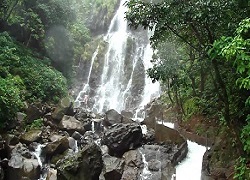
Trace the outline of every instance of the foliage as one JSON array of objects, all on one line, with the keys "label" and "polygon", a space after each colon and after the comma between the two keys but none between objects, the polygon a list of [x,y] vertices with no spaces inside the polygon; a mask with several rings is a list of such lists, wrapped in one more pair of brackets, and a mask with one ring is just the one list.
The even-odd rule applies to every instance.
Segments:
[{"label": "foliage", "polygon": [[19,76],[14,77],[10,75],[6,76],[8,77],[0,77],[0,127],[3,127],[5,122],[8,121],[13,120],[16,116],[16,112],[20,110],[21,109],[23,105],[22,100],[23,99],[22,96],[21,91],[24,89],[22,81]]},{"label": "foliage", "polygon": [[235,167],[235,170],[234,179],[239,180],[245,180],[249,178],[250,176],[250,169],[248,168],[247,167],[247,160],[244,158],[240,157],[237,161],[237,163]]},{"label": "foliage", "polygon": [[199,100],[199,98],[198,97],[195,97],[191,98],[187,100],[184,102],[184,106],[185,118],[188,119],[193,115],[195,115],[199,113],[200,113]]},{"label": "foliage", "polygon": [[51,67],[47,66],[43,60],[36,57],[28,50],[23,47],[12,40],[5,32],[0,35],[1,48],[0,49],[0,65],[5,69],[6,73],[10,74],[13,76],[19,76],[23,83],[25,87],[26,92],[20,92],[24,96],[26,100],[30,100],[30,101],[39,99],[42,101],[55,101],[57,100],[66,93],[66,81],[64,77],[57,71]]},{"label": "foliage", "polygon": [[43,125],[43,119],[37,119],[35,120],[30,124],[26,126],[26,130],[28,131],[32,129],[40,129]]},{"label": "foliage", "polygon": [[[126,1],[127,10],[126,17],[131,27],[136,29],[140,26],[154,30],[154,34],[151,38],[150,41],[157,54],[157,60],[153,57],[154,67],[149,70],[149,75],[152,79],[161,81],[171,101],[175,103],[186,117],[198,111],[204,115],[208,115],[212,113],[216,123],[221,127],[225,126],[230,128],[234,134],[240,134],[238,131],[244,126],[241,135],[241,139],[245,150],[249,152],[249,123],[246,119],[250,111],[249,101],[250,103],[250,63],[250,42],[249,5],[247,1],[243,1],[231,0],[227,1],[213,0],[209,1],[199,0],[185,1],[167,0],[157,1],[135,0]],[[174,45],[174,49],[181,48],[177,56],[168,55],[170,47],[165,44],[172,42],[172,37],[175,37]],[[217,121],[219,117],[222,121]],[[221,125],[217,122],[223,122]],[[237,28],[236,33],[233,32]],[[244,148],[240,146],[237,148]]]},{"label": "foliage", "polygon": [[243,127],[241,134],[241,140],[244,146],[244,148],[243,146],[245,152],[249,155],[250,155],[250,122],[248,122],[248,124]]}]

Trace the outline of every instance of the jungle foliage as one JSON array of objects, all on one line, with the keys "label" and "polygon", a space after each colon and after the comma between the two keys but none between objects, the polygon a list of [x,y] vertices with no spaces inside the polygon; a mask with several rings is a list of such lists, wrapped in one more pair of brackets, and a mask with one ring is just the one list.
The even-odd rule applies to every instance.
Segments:
[{"label": "jungle foliage", "polygon": [[20,111],[24,104],[23,103],[24,101],[31,102],[35,101],[48,102],[57,102],[59,98],[66,94],[67,86],[66,80],[61,73],[56,70],[50,66],[50,61],[46,58],[41,57],[39,54],[36,54],[22,45],[15,41],[6,33],[0,33],[0,85],[0,117],[1,121],[0,124],[2,124],[8,120],[14,119],[17,111]]},{"label": "jungle foliage", "polygon": [[[249,129],[250,125],[249,121],[250,113],[250,62],[250,25],[249,21],[250,13],[250,5],[248,0],[193,0],[189,1],[163,0],[151,2],[143,0],[131,0],[126,3],[128,10],[126,14],[126,18],[132,28],[137,28],[140,26],[154,30],[154,34],[151,38],[151,44],[156,51],[153,60],[155,66],[148,71],[149,76],[153,79],[161,82],[170,101],[178,107],[185,120],[195,114],[202,114],[215,120],[218,125],[224,125],[230,127],[232,133],[241,134],[239,138],[243,144],[238,143],[239,147],[243,146],[244,152],[242,155],[243,158],[250,156],[250,133]],[[237,176],[238,179],[245,177],[241,170],[241,175]]]},{"label": "jungle foliage", "polygon": [[61,0],[42,0],[38,1],[22,0],[1,0],[0,3],[0,126],[16,117],[16,113],[22,109],[25,101],[30,102],[38,101],[45,102],[51,102],[55,103],[60,98],[66,94],[67,87],[71,85],[71,79],[74,75],[72,66],[80,59],[84,50],[84,45],[91,40],[92,34],[87,21],[89,15],[97,16],[99,9],[106,9],[111,18],[118,0],[109,0],[107,1],[101,0],[93,2],[86,0],[75,1]]}]

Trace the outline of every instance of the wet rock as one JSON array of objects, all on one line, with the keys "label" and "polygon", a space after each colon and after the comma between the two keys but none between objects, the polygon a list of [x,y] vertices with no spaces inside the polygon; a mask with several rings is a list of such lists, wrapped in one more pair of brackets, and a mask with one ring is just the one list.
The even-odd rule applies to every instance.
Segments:
[{"label": "wet rock", "polygon": [[63,117],[65,115],[72,115],[72,116],[74,115],[73,104],[73,98],[69,97],[66,97],[62,99],[61,98],[60,102],[52,114],[52,118],[57,121],[59,122]]},{"label": "wet rock", "polygon": [[90,116],[88,111],[86,109],[80,108],[78,109],[77,110],[75,116],[75,118],[81,121],[82,120],[89,118],[89,116]]},{"label": "wet rock", "polygon": [[94,143],[84,147],[84,148],[77,153],[72,156],[68,157],[65,159],[63,159],[56,164],[58,171],[57,177],[58,179],[71,180],[98,180],[102,170],[103,166],[102,156],[100,148],[95,144]]},{"label": "wet rock", "polygon": [[33,143],[29,144],[28,149],[31,151],[35,151],[39,144],[40,143],[35,142],[31,142]]},{"label": "wet rock", "polygon": [[133,123],[135,124],[115,124],[111,126],[110,127],[110,128],[105,131],[103,136],[102,143],[108,146],[109,148],[109,153],[116,156],[120,157],[127,151],[136,148],[140,145],[141,145],[142,139],[142,132],[141,127],[137,124]]},{"label": "wet rock", "polygon": [[40,118],[43,117],[46,111],[45,112],[46,108],[44,107],[45,106],[39,103],[33,103],[35,104],[30,104],[26,110],[27,117],[25,118],[27,123],[31,123],[35,120]]},{"label": "wet rock", "polygon": [[52,134],[49,138],[50,141],[53,142],[57,141],[62,138],[64,137],[61,135],[56,134]]},{"label": "wet rock", "polygon": [[33,142],[39,142],[41,139],[42,135],[42,131],[40,130],[31,130],[21,135],[20,140],[22,143],[29,144]]},{"label": "wet rock", "polygon": [[150,171],[151,175],[151,179],[159,179],[160,176],[162,180],[163,179],[171,179],[171,177],[174,173],[175,171],[174,166],[172,163],[175,153],[179,152],[178,151],[177,149],[173,149],[175,148],[171,145],[166,146],[152,145],[145,145],[140,149],[141,155],[142,153],[144,157],[146,162],[148,162],[148,170]]},{"label": "wet rock", "polygon": [[140,172],[138,168],[136,167],[125,166],[123,176],[122,174],[121,180],[136,180],[140,179]]},{"label": "wet rock", "polygon": [[103,129],[102,123],[103,119],[92,119],[92,132],[94,129],[94,132],[98,133],[104,130]]},{"label": "wet rock", "polygon": [[27,116],[26,114],[21,112],[17,112],[17,121],[20,123],[22,123]]},{"label": "wet rock", "polygon": [[19,138],[16,136],[12,134],[8,134],[6,140],[6,144],[12,146],[14,146],[19,143]]},{"label": "wet rock", "polygon": [[126,124],[133,123],[135,122],[130,118],[126,117],[123,116],[122,121],[122,123]]},{"label": "wet rock", "polygon": [[58,126],[61,129],[66,131],[70,134],[72,134],[76,131],[77,131],[82,134],[86,133],[85,132],[85,130],[83,126],[83,123],[75,119],[74,117],[70,116],[64,115],[62,120],[60,122]]},{"label": "wet rock", "polygon": [[105,178],[105,180],[120,180],[122,176],[124,168],[125,162],[123,159],[110,156],[111,155],[105,155],[103,158],[104,166],[103,170],[103,174]]},{"label": "wet rock", "polygon": [[155,143],[155,131],[154,130],[150,128],[151,129],[147,129],[146,133],[143,134],[143,141],[142,139],[143,143],[144,144],[151,144]]},{"label": "wet rock", "polygon": [[70,137],[68,138],[69,144],[69,148],[73,150],[74,152],[77,148],[76,145],[77,147],[76,140],[74,138]]},{"label": "wet rock", "polygon": [[154,159],[153,159],[149,161],[148,164],[148,169],[151,171],[157,171],[161,170],[161,161]]},{"label": "wet rock", "polygon": [[131,150],[129,151],[125,153],[124,153],[123,157],[125,160],[126,167],[127,166],[141,168],[143,167],[143,164],[141,155],[139,151],[137,150]]},{"label": "wet rock", "polygon": [[133,117],[133,113],[129,111],[122,110],[121,113],[121,115],[124,117],[128,117],[126,118],[132,119]]},{"label": "wet rock", "polygon": [[61,154],[66,151],[69,147],[69,142],[67,138],[66,137],[62,137],[62,138],[55,141],[47,144],[44,149],[43,152],[47,157],[51,157],[58,154]]},{"label": "wet rock", "polygon": [[52,168],[49,168],[48,173],[46,179],[47,180],[57,180],[57,170]]},{"label": "wet rock", "polygon": [[105,113],[105,117],[103,122],[104,126],[110,126],[117,123],[122,123],[123,116],[116,111],[117,110],[112,109],[110,110]]},{"label": "wet rock", "polygon": [[149,128],[153,128],[153,129],[155,128],[155,124],[158,123],[155,121],[160,120],[164,119],[163,118],[163,110],[164,106],[160,104],[157,103],[157,102],[153,102],[147,106],[146,109],[146,117],[144,121],[143,121]]},{"label": "wet rock", "polygon": [[72,136],[75,140],[79,140],[83,137],[82,136],[79,132],[75,131],[72,135]]},{"label": "wet rock", "polygon": [[7,178],[8,180],[27,179],[33,180],[34,179],[38,179],[40,175],[40,167],[37,159],[34,158],[34,157],[27,148],[20,143],[15,146],[11,153],[11,157],[8,163],[7,174]]},{"label": "wet rock", "polygon": [[99,139],[99,136],[95,133],[91,131],[87,131],[82,137],[80,141],[80,145],[84,145],[83,146],[93,143]]}]

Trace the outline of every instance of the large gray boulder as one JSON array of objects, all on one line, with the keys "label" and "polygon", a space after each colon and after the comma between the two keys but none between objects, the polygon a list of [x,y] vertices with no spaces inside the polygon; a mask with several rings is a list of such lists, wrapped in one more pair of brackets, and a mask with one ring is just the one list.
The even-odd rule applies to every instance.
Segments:
[{"label": "large gray boulder", "polygon": [[84,148],[77,153],[71,156],[69,156],[64,159],[63,159],[56,164],[58,172],[57,173],[57,178],[61,180],[99,180],[99,176],[101,173],[103,167],[102,154],[100,149],[97,145],[93,143],[84,147]]},{"label": "large gray boulder", "polygon": [[43,131],[39,130],[33,129],[35,130],[29,130],[31,131],[26,132],[20,136],[20,141],[23,143],[27,144],[27,145],[33,142],[39,142],[41,140],[42,136],[42,132]]},{"label": "large gray boulder", "polygon": [[67,137],[63,137],[53,142],[48,143],[45,147],[43,151],[43,155],[44,153],[47,157],[51,158],[51,157],[56,155],[61,154],[66,151],[69,147],[69,141]]},{"label": "large gray boulder", "polygon": [[57,180],[57,170],[52,168],[49,168],[48,173],[46,179],[47,180]]},{"label": "large gray boulder", "polygon": [[120,180],[122,176],[124,169],[125,161],[123,159],[114,157],[109,155],[105,155],[103,158],[104,165],[103,172],[102,172],[105,179],[106,180]]},{"label": "large gray boulder", "polygon": [[72,97],[65,97],[61,99],[58,105],[52,114],[52,118],[57,121],[59,122],[63,117],[65,115],[72,115],[72,116],[74,115],[73,104],[74,101]]},{"label": "large gray boulder", "polygon": [[40,167],[37,159],[34,158],[34,157],[28,149],[20,143],[18,144],[17,144],[13,150],[12,150],[10,159],[8,163],[7,174],[7,179],[9,180],[13,180],[24,179],[31,180],[38,179],[40,175]]},{"label": "large gray boulder", "polygon": [[142,169],[144,165],[142,159],[141,153],[137,150],[131,150],[125,153],[124,153],[123,157],[125,160],[125,165],[123,174],[121,180],[136,180],[140,179],[140,175],[141,169]]},{"label": "large gray boulder", "polygon": [[115,124],[105,131],[102,139],[102,143],[108,146],[110,155],[115,155],[113,156],[121,157],[125,152],[129,150],[134,149],[141,145],[142,139],[142,131],[140,125],[134,123],[132,124]]},{"label": "large gray boulder", "polygon": [[66,131],[70,134],[72,135],[75,131],[78,131],[79,133],[84,134],[85,132],[85,130],[82,122],[79,121],[75,118],[71,116],[64,115],[58,126],[61,130],[65,130]]},{"label": "large gray boulder", "polygon": [[105,113],[105,117],[103,122],[104,126],[110,126],[117,123],[122,123],[123,116],[116,111],[117,110],[112,109],[110,110],[109,110]]}]

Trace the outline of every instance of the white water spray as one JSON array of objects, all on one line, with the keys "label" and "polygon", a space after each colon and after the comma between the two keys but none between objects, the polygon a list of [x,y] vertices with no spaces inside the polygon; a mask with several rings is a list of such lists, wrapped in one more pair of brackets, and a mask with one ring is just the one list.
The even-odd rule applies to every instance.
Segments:
[{"label": "white water spray", "polygon": [[[187,141],[188,145],[188,153],[186,158],[176,166],[176,180],[186,180],[188,176],[188,179],[196,180],[200,180],[201,174],[202,162],[203,156],[206,150],[206,147],[198,144],[189,140]],[[167,122],[157,121],[158,124],[163,124],[163,125],[168,127],[174,129],[174,123]]]},{"label": "white water spray", "polygon": [[75,107],[77,107],[75,108],[80,107],[81,103],[85,101],[84,100],[86,101],[86,99],[84,99],[84,95],[85,95],[89,96],[90,88],[90,84],[89,86],[90,80],[90,78],[92,73],[93,65],[97,55],[98,55],[99,47],[99,45],[93,54],[91,59],[91,63],[87,79],[87,82],[83,84],[83,86],[82,90],[81,90],[76,98],[75,103]]},{"label": "white water spray", "polygon": [[[107,52],[101,60],[104,61],[101,75],[99,83],[96,88],[94,97],[90,97],[94,102],[90,107],[91,110],[96,113],[103,113],[110,109],[114,109],[119,112],[125,110],[134,111],[139,105],[144,106],[151,101],[153,96],[159,93],[159,84],[153,84],[146,74],[147,69],[152,66],[150,60],[153,52],[149,44],[149,34],[145,33],[141,36],[130,31],[128,28],[127,22],[124,17],[127,9],[124,4],[127,0],[121,0],[120,5],[115,15],[112,20],[107,33],[104,38],[107,43]],[[91,64],[88,78],[88,82],[84,84],[82,90],[78,95],[76,99],[76,103],[79,107],[81,103],[81,98],[89,89],[89,80],[91,76],[92,66]],[[96,51],[92,57],[92,63],[96,58],[98,51]]]}]

